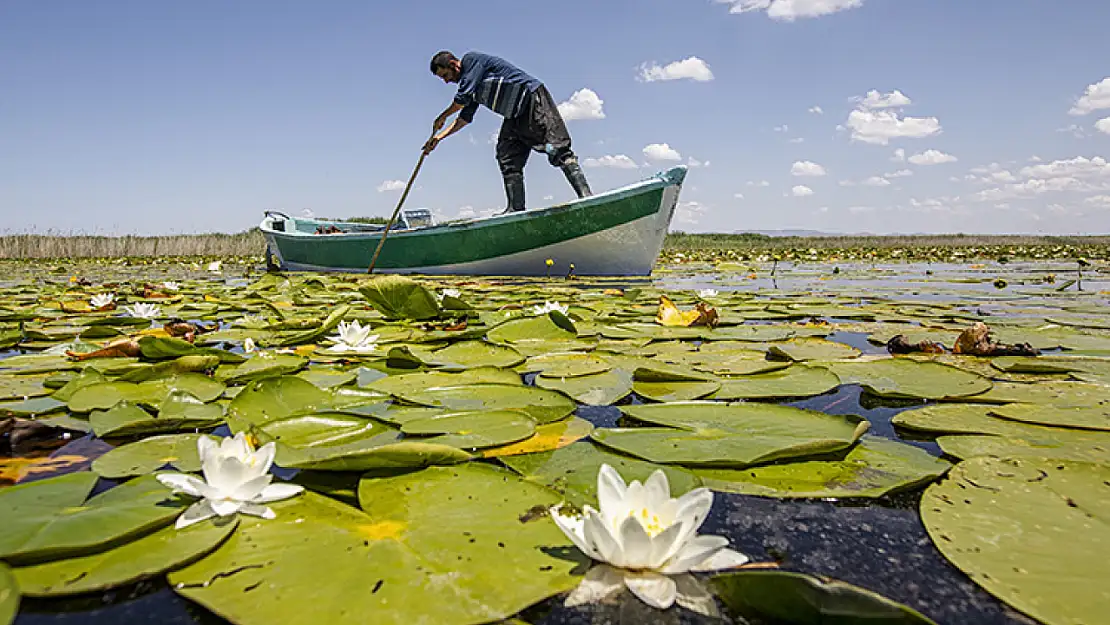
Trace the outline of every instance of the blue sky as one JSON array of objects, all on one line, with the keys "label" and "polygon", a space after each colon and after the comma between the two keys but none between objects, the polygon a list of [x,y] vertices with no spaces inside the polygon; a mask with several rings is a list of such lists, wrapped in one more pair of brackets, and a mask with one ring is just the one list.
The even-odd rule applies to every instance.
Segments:
[{"label": "blue sky", "polygon": [[[595,192],[625,185],[679,162],[692,165],[673,229],[720,232],[797,228],[844,232],[1095,233],[1110,227],[1110,58],[1110,3],[1100,0],[621,0],[417,2],[201,0],[186,3],[63,0],[0,3],[0,212],[7,232],[152,233],[238,231],[254,227],[265,208],[326,216],[389,215],[401,195],[394,181],[408,179],[433,120],[455,92],[429,73],[428,60],[439,48],[499,54],[544,81],[567,115],[574,146]],[[506,204],[491,140],[501,119],[483,108],[469,128],[445,141],[426,161],[406,205],[432,207],[444,218],[498,211]],[[569,199],[573,193],[559,171],[534,154],[525,171],[530,208]]]}]

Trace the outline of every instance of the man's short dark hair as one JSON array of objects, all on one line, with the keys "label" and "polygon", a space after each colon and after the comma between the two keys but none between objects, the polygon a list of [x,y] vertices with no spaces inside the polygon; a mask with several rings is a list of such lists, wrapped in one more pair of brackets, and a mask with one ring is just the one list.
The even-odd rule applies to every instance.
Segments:
[{"label": "man's short dark hair", "polygon": [[449,51],[444,50],[435,54],[432,59],[430,65],[431,72],[435,74],[439,68],[449,69],[451,61],[458,61],[457,57]]}]

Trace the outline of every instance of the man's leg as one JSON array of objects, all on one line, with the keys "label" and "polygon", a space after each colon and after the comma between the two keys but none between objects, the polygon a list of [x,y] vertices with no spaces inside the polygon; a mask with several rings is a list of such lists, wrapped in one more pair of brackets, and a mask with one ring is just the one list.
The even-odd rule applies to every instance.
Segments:
[{"label": "man's leg", "polygon": [[543,144],[542,149],[546,154],[551,165],[560,168],[579,198],[592,195],[588,182],[571,147],[571,138],[556,104],[545,86],[541,86],[536,90],[532,116],[532,123],[538,135],[542,136]]},{"label": "man's leg", "polygon": [[499,133],[496,149],[496,156],[503,179],[507,200],[507,212],[524,211],[526,206],[523,170],[529,156],[530,149],[527,143],[521,139],[519,129],[513,120],[505,120]]}]

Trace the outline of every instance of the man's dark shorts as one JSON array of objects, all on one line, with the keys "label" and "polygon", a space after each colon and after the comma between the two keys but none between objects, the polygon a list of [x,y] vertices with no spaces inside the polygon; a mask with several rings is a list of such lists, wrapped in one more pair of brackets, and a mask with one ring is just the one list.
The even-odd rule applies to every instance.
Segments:
[{"label": "man's dark shorts", "polygon": [[504,120],[498,139],[496,149],[497,161],[503,174],[522,172],[532,150],[546,154],[551,165],[559,167],[575,156],[571,148],[571,138],[555,102],[545,86],[540,85],[526,100],[522,110],[517,117]]}]

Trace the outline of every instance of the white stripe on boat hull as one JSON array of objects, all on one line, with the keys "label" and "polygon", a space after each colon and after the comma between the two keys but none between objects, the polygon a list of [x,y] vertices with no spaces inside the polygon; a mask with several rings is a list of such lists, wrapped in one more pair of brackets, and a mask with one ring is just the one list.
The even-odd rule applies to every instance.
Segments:
[{"label": "white stripe on boat hull", "polygon": [[[599,232],[550,245],[498,257],[463,263],[433,266],[404,268],[375,268],[375,273],[442,275],[486,275],[490,276],[543,275],[547,273],[546,260],[550,258],[555,262],[549,273],[553,276],[566,275],[570,264],[575,264],[574,275],[589,276],[646,276],[650,274],[673,215],[680,186],[674,184],[664,189],[659,210],[655,214]],[[350,272],[354,270],[310,265],[278,259],[283,269],[297,271]],[[277,255],[276,243],[270,241],[270,248]]]}]

